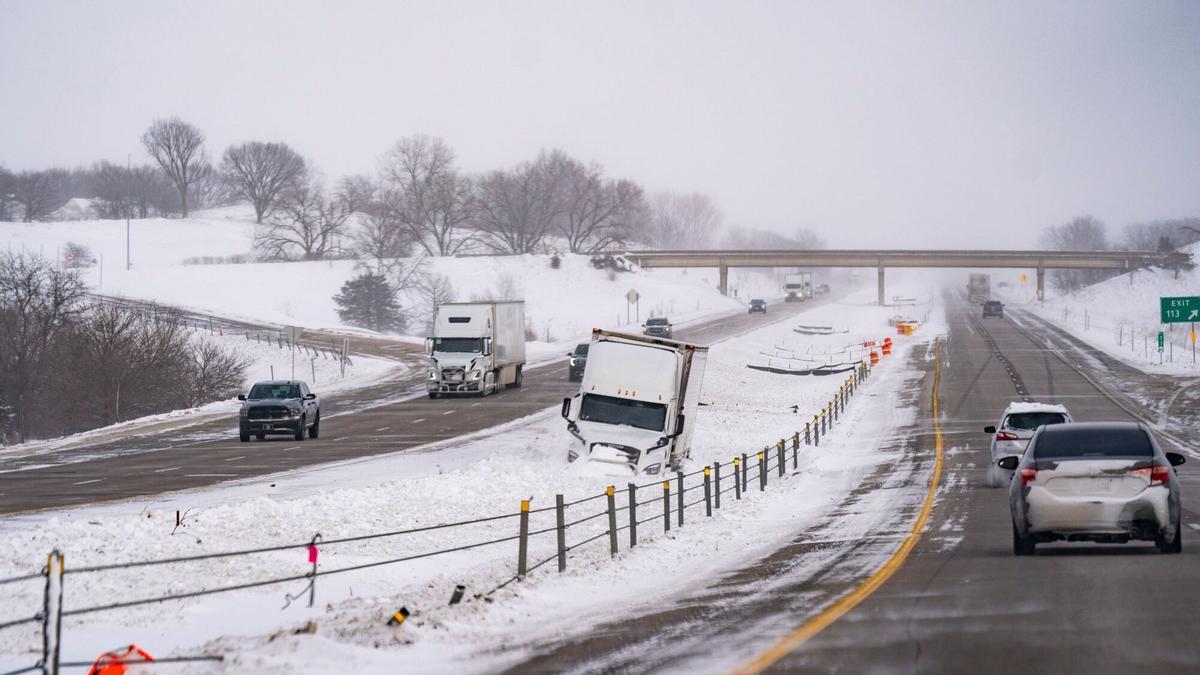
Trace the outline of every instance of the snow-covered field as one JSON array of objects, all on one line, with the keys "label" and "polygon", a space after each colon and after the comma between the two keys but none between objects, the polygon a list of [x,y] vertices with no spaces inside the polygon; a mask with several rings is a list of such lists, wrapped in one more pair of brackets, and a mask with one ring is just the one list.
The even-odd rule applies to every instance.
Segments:
[{"label": "snow-covered field", "polygon": [[[1032,296],[1032,286],[1013,285],[1006,289],[997,289],[993,279],[993,291],[1007,303],[1032,311],[1095,347],[1144,371],[1178,374],[1194,374],[1200,371],[1200,361],[1194,361],[1189,324],[1160,324],[1160,297],[1200,296],[1200,267],[1189,272],[1181,272],[1178,279],[1173,272],[1157,269],[1122,275],[1065,295],[1056,295],[1047,287],[1045,303],[1038,303]],[[1200,243],[1182,249],[1200,261]],[[1160,355],[1157,349],[1157,333],[1165,332],[1164,352]]]},{"label": "snow-covered field", "polygon": [[[553,564],[493,595],[494,603],[476,599],[515,573],[516,542],[318,578],[316,608],[306,608],[307,595],[282,611],[285,593],[300,595],[305,581],[65,619],[64,656],[83,658],[132,641],[159,655],[202,652],[227,654],[226,672],[350,671],[412,669],[427,673],[487,670],[521,655],[494,651],[521,641],[579,631],[619,611],[664,600],[684,584],[741,563],[812,522],[867,472],[889,457],[878,448],[893,428],[909,421],[912,413],[896,403],[899,392],[918,375],[905,367],[912,346],[929,340],[942,329],[941,309],[924,305],[912,311],[930,319],[914,336],[897,337],[897,354],[884,360],[818,449],[804,449],[799,474],[781,482],[772,475],[769,491],[734,504],[727,494],[723,509],[711,519],[690,508],[687,526],[665,537],[652,521],[639,532],[642,545],[621,555],[611,562],[603,539],[572,552],[567,574],[553,573]],[[534,509],[553,505],[556,492],[571,500],[600,492],[606,483],[626,480],[594,475],[564,461],[569,438],[554,408],[451,447],[435,447],[144,500],[9,519],[0,524],[7,545],[0,555],[0,577],[36,570],[54,546],[65,550],[69,567],[304,542],[319,531],[324,540],[518,511],[519,500],[531,497]],[[796,431],[842,384],[844,377],[794,377],[746,369],[777,348],[821,353],[889,335],[887,320],[895,308],[878,308],[865,292],[712,347],[689,471],[713,461],[728,463],[737,452],[752,452]],[[68,577],[67,609],[307,572],[304,549]],[[448,530],[346,543],[320,548],[321,570],[386,560],[516,533],[516,521],[511,519]],[[0,669],[31,661],[38,644],[34,630],[11,629],[0,635]],[[35,582],[4,588],[6,614],[32,612],[40,600],[40,586]],[[849,332],[826,336],[799,336],[791,330],[796,323],[844,327]],[[604,518],[571,527],[568,538],[573,544],[605,529]],[[532,539],[529,560],[538,562],[553,553],[553,534]],[[383,624],[402,604],[414,613],[401,629]],[[456,583],[467,586],[467,601],[452,608],[445,604]],[[568,520],[593,513],[600,500],[569,508]],[[533,515],[533,531],[552,525],[553,512]],[[318,633],[293,636],[292,629],[312,618]],[[895,285],[900,292],[926,298],[929,292]],[[184,526],[175,531],[175,510],[184,512]],[[651,485],[639,497],[655,495]]]}]

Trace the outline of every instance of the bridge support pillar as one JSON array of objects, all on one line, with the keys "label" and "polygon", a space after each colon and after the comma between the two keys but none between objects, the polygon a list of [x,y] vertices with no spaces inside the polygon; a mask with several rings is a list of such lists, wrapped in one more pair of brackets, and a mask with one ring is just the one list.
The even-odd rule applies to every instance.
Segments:
[{"label": "bridge support pillar", "polygon": [[1045,267],[1037,267],[1037,284],[1036,297],[1038,301],[1044,301]]},{"label": "bridge support pillar", "polygon": [[878,303],[881,307],[885,305],[885,269],[881,264],[878,268]]},{"label": "bridge support pillar", "polygon": [[722,295],[728,295],[728,266],[719,266],[719,290]]}]

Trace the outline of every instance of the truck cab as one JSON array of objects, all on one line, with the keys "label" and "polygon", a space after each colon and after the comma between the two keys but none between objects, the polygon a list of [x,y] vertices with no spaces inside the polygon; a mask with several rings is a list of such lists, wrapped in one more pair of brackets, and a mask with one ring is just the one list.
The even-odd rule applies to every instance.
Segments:
[{"label": "truck cab", "polygon": [[617,333],[596,329],[588,354],[588,363],[578,395],[563,400],[562,413],[573,440],[568,452],[568,461],[574,462],[582,458],[605,466],[618,474],[637,475],[658,475],[681,464],[688,454],[708,348],[665,339]]}]

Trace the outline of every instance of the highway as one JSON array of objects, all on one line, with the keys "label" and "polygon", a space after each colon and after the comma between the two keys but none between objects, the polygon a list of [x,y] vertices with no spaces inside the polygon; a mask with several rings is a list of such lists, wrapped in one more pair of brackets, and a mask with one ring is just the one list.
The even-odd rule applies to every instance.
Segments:
[{"label": "highway", "polygon": [[[1064,403],[1079,421],[1132,419],[1131,412],[1155,421],[1165,415],[1160,404],[1142,411],[1124,394],[1093,383],[1123,376],[1118,365],[1084,377],[1071,365],[1080,360],[1078,344],[1028,315],[983,322],[976,307],[948,298],[949,335],[942,340],[936,361],[920,350],[911,360],[927,374],[904,395],[921,410],[913,427],[898,430],[887,449],[897,453],[815,525],[795,535],[789,543],[747,565],[698,582],[675,602],[627,613],[582,635],[524,647],[531,655],[510,668],[511,673],[723,672],[908,673],[1004,672],[1175,673],[1197,669],[1200,652],[1189,617],[1200,602],[1200,469],[1195,458],[1178,469],[1183,492],[1184,554],[1160,555],[1148,544],[1113,545],[1063,544],[1039,545],[1035,558],[1013,556],[1006,490],[986,487],[990,437],[981,430],[1024,392],[1033,400]],[[1123,391],[1170,389],[1181,384],[1163,376],[1148,378],[1126,368]],[[1167,432],[1196,448],[1196,439],[1171,424]],[[850,518],[867,526],[860,531],[846,528]]]},{"label": "highway", "polygon": [[[0,515],[104,502],[199,487],[355,458],[408,450],[433,444],[453,444],[456,438],[524,417],[556,405],[578,390],[578,384],[567,381],[565,359],[526,370],[523,388],[502,391],[486,398],[426,398],[423,392],[424,368],[414,368],[408,375],[361,390],[322,399],[323,415],[320,438],[298,442],[289,437],[269,436],[262,442],[239,443],[236,436],[236,418],[231,416],[181,428],[111,434],[95,442],[76,443],[56,454],[0,458]],[[767,315],[736,312],[676,329],[677,338],[707,345],[795,315],[799,311],[832,301],[830,295],[805,303],[773,302]],[[354,341],[381,354],[388,353],[389,344]],[[410,344],[394,343],[407,353],[416,348]]]}]

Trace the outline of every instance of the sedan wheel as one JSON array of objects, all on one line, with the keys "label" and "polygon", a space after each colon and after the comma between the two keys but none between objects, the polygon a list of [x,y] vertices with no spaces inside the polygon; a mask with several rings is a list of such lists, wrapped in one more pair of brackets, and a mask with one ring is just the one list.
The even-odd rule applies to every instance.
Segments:
[{"label": "sedan wheel", "polygon": [[1021,556],[1029,556],[1034,555],[1036,543],[1032,538],[1024,537],[1020,536],[1014,525],[1013,528],[1013,549],[1014,555]]},{"label": "sedan wheel", "polygon": [[1155,542],[1159,552],[1166,554],[1178,554],[1182,552],[1182,544],[1181,535],[1182,529],[1179,523],[1176,523],[1174,538],[1168,542],[1164,537],[1160,536],[1156,538]]}]

